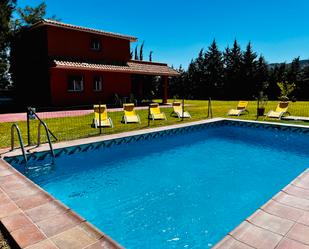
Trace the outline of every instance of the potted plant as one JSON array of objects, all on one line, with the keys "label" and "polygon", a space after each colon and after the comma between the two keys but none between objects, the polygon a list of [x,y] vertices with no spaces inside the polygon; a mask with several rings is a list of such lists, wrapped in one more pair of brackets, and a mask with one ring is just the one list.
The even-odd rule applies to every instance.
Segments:
[{"label": "potted plant", "polygon": [[277,84],[280,90],[280,95],[279,100],[286,102],[290,100],[290,97],[292,93],[293,93],[296,88],[296,85],[287,81],[282,81],[284,82],[278,82]]}]

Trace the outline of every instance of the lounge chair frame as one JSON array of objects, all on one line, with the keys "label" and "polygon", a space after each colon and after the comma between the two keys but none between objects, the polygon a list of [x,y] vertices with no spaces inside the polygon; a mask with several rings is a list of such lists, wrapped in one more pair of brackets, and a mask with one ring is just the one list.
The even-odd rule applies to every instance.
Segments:
[{"label": "lounge chair frame", "polygon": [[[124,115],[122,119],[122,123],[123,121],[125,124],[132,123],[136,123],[134,122],[130,122],[128,121],[126,116]],[[136,114],[138,121],[139,124],[141,124],[140,116],[137,114]]]},{"label": "lounge chair frame", "polygon": [[149,114],[149,118],[153,120],[153,121],[156,120],[167,120],[166,116],[164,112],[161,112],[161,113],[164,117],[164,119],[156,119],[154,114]]},{"label": "lounge chair frame", "polygon": [[152,119],[152,121],[157,120],[167,120],[165,113],[160,110],[160,114],[164,115],[163,116],[163,118],[157,118],[156,119],[155,114],[151,113],[151,107],[155,108],[159,108],[159,104],[153,103],[151,104],[150,104],[149,108],[149,112],[148,119]]},{"label": "lounge chair frame", "polygon": [[[123,108],[125,113],[125,107],[128,106],[133,106],[133,108],[132,112],[134,112],[134,114],[137,118],[139,124],[141,124],[140,116],[136,113],[134,109],[135,107],[135,105],[131,103],[127,103],[129,104],[123,104]],[[126,123],[124,124],[133,123],[137,123],[135,122],[130,122],[128,119],[127,115],[123,115],[122,120],[122,122]]]},{"label": "lounge chair frame", "polygon": [[[107,119],[103,119],[93,118],[93,123],[91,124],[95,127],[93,128],[107,127],[114,128],[114,126],[112,120],[108,115],[107,109],[106,105],[101,105],[101,108],[105,108]],[[105,121],[103,120],[108,120],[110,124],[111,125],[102,125],[102,121]],[[94,105],[94,114],[95,112],[96,114],[95,109],[96,108],[97,108],[100,106],[98,105]],[[103,117],[102,116],[103,113],[99,113],[99,116]],[[100,123],[101,120],[101,124]]]},{"label": "lounge chair frame", "polygon": [[[173,109],[172,114],[171,112],[171,116],[174,116],[176,114],[178,118],[192,118],[189,112],[188,111],[178,112]],[[183,108],[181,103],[179,102],[174,102],[173,105],[176,103],[182,108]],[[175,107],[173,106],[172,106],[173,108]]]},{"label": "lounge chair frame", "polygon": [[111,118],[109,116],[108,119],[111,125],[110,126],[100,125],[99,124],[100,121],[99,120],[94,118],[93,121],[94,126],[95,128],[106,127],[114,128],[114,126]]},{"label": "lounge chair frame", "polygon": [[[236,116],[238,117],[245,112],[249,113],[250,112],[246,109],[248,104],[248,101],[239,101],[238,105],[237,105],[236,109],[230,109],[227,114],[227,115],[232,116]],[[245,106],[241,107],[243,106],[238,106],[242,103],[245,103]]]},{"label": "lounge chair frame", "polygon": [[[287,102],[287,107],[285,109],[287,110],[279,112],[277,111],[270,110],[265,116],[264,120],[266,120],[268,118],[279,118],[277,119],[281,120],[283,116],[287,114],[287,115],[291,115],[290,112],[286,111],[288,110],[289,103],[287,101],[286,104]],[[277,106],[276,110],[279,107],[280,103],[286,103],[284,102],[280,102]],[[272,114],[274,115],[271,115]]]}]

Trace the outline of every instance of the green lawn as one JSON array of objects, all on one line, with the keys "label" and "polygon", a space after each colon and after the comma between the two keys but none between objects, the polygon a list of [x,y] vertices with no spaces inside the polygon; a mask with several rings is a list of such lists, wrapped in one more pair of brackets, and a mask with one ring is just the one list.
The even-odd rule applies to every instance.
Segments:
[{"label": "green lawn", "polygon": [[[100,135],[99,130],[91,127],[93,114],[74,117],[47,119],[42,118],[47,124],[52,132],[55,134],[59,141],[81,138]],[[112,112],[108,114],[112,119],[114,124],[114,128],[103,128],[103,135],[141,129],[150,128],[181,123],[182,121],[177,118],[170,116],[173,108],[162,108],[166,115],[168,120],[166,121],[150,121],[148,126],[148,120],[147,118],[148,110],[139,110],[137,111],[141,119],[141,124],[125,124],[121,123],[122,116],[122,112]],[[187,122],[199,120],[207,118],[207,107],[208,101],[187,100],[184,104],[189,105],[185,109],[190,112],[192,119],[186,119],[182,122]],[[213,113],[213,117],[227,117],[226,113],[230,109],[236,107],[238,101],[212,101]],[[294,103],[290,103],[289,110],[291,115],[300,116],[309,116],[309,102],[296,102]],[[0,148],[9,147],[10,145],[10,128],[13,123],[0,123]],[[242,115],[240,119],[255,120],[256,118],[256,101],[250,101],[248,106],[249,114]],[[36,143],[37,139],[37,131],[38,121],[35,120],[31,122],[30,128],[32,144]],[[17,122],[20,128],[23,136],[24,143],[27,144],[27,135],[26,122]],[[275,109],[278,101],[269,101],[266,108],[266,112]],[[305,124],[309,124],[309,123],[303,122],[279,121],[282,122]],[[43,134],[43,141],[47,141],[46,140]],[[280,122],[277,120],[272,120],[271,121]],[[263,121],[263,118],[258,119]],[[14,142],[17,146],[17,141]]]}]

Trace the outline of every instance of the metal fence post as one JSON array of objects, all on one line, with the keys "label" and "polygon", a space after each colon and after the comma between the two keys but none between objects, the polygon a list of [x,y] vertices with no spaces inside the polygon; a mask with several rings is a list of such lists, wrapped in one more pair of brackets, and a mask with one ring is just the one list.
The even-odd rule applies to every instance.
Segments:
[{"label": "metal fence post", "polygon": [[30,129],[30,118],[29,118],[31,107],[27,107],[27,113],[26,111],[27,119],[27,136],[28,146],[32,145],[31,144]]},{"label": "metal fence post", "polygon": [[183,96],[182,103],[182,122],[184,119],[184,98]]},{"label": "metal fence post", "polygon": [[148,128],[150,125],[150,106],[149,104],[148,111]]},{"label": "metal fence post", "polygon": [[211,99],[209,96],[208,105],[208,113],[207,118],[210,118],[208,117],[213,118],[212,108],[212,104]]},{"label": "metal fence post", "polygon": [[99,130],[100,136],[102,134],[102,130],[101,119],[101,102],[99,102]]}]

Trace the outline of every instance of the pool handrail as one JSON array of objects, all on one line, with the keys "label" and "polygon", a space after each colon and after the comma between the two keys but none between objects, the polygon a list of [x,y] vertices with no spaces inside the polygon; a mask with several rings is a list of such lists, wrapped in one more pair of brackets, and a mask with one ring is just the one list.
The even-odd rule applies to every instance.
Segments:
[{"label": "pool handrail", "polygon": [[27,157],[23,142],[21,134],[20,129],[17,123],[13,123],[15,124],[12,124],[11,129],[11,151],[15,150],[14,149],[14,128],[16,129],[20,145],[25,163],[27,163]]}]

